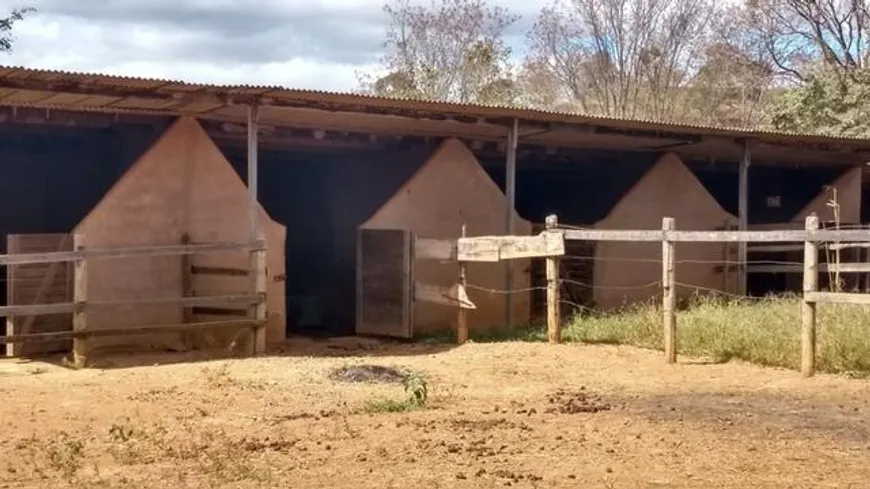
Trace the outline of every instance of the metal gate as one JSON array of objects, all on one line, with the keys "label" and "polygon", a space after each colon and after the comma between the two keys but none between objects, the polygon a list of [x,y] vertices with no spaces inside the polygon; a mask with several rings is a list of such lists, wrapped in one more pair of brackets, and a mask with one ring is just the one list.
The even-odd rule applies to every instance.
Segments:
[{"label": "metal gate", "polygon": [[409,230],[360,229],[358,233],[357,250],[356,334],[409,338],[413,338],[413,309],[414,297],[413,258],[414,236]]},{"label": "metal gate", "polygon": [[[50,263],[11,265],[6,268],[7,288],[7,305],[25,305],[63,303],[73,302],[73,263],[65,263]],[[26,235],[8,235],[7,240],[7,253],[12,254],[41,253],[73,250],[73,239],[71,234],[28,234]],[[33,315],[10,317],[6,319],[6,335],[72,331],[72,314],[53,314],[51,315]],[[71,340],[58,340],[47,342],[6,345],[6,356],[23,356],[67,352],[71,350]]]}]

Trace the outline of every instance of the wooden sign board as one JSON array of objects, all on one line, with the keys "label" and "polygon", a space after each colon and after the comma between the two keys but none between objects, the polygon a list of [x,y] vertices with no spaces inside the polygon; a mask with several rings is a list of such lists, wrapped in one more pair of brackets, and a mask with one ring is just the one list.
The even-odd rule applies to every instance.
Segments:
[{"label": "wooden sign board", "polygon": [[536,236],[490,236],[467,238],[459,238],[457,248],[457,261],[474,262],[496,262],[504,260],[559,256],[563,256],[565,252],[564,238],[561,232],[546,231]]},{"label": "wooden sign board", "polygon": [[427,238],[415,238],[415,253],[414,255],[416,259],[425,259],[445,261],[455,261],[457,252],[455,240],[443,240]]}]

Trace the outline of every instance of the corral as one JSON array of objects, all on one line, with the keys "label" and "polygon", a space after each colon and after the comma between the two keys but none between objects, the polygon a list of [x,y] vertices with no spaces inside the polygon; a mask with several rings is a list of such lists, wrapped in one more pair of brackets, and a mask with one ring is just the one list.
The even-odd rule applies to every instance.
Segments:
[{"label": "corral", "polygon": [[[396,256],[410,257],[407,238],[455,239],[465,225],[469,234],[526,234],[541,227],[544,217],[555,212],[566,225],[615,229],[658,229],[666,214],[697,230],[788,226],[808,207],[822,207],[821,220],[852,226],[860,220],[862,170],[870,151],[870,142],[852,139],[706,128],[496,107],[457,105],[261,87],[225,87],[2,67],[0,85],[3,122],[0,207],[0,233],[21,246],[0,263],[10,264],[4,313],[12,338],[57,333],[56,339],[87,338],[91,347],[118,343],[90,337],[127,334],[124,345],[180,350],[199,344],[233,343],[238,335],[206,334],[202,341],[157,340],[144,336],[216,326],[255,331],[255,352],[289,334],[348,334],[360,327],[360,305],[373,297],[362,292],[383,290],[360,278],[361,266],[378,258],[363,251],[358,232],[404,231]],[[471,328],[497,327],[537,320],[542,302],[529,292],[543,286],[536,266],[515,262],[468,270],[470,296],[481,308],[470,315]],[[453,313],[417,299],[417,289],[439,297],[449,293],[452,263],[407,261],[415,264],[392,269],[389,304],[401,324],[364,332],[403,336],[454,329]],[[575,305],[609,307],[656,294],[601,291],[640,286],[657,268],[617,263],[623,252],[642,258],[646,244],[606,245],[583,250],[593,259],[581,266],[563,261],[563,287],[577,289]],[[698,259],[722,262],[681,266],[680,275],[693,281],[684,292],[710,289],[746,293],[790,288],[790,283],[760,280],[771,272],[750,267],[746,245],[698,245]],[[150,177],[138,168],[180,128],[187,132],[160,162],[170,178]],[[194,146],[204,148],[220,177],[202,178]],[[119,264],[109,274],[99,261],[119,254],[132,265]],[[52,315],[44,325],[32,318]],[[30,264],[34,255],[55,251]],[[53,259],[68,266],[48,267]],[[450,168],[470,177],[459,179]]]}]

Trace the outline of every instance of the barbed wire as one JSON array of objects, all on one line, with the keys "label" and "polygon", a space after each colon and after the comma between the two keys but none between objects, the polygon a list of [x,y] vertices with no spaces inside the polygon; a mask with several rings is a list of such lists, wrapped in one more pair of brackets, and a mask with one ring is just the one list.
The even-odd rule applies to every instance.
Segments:
[{"label": "barbed wire", "polygon": [[558,281],[563,284],[577,285],[585,288],[603,290],[642,290],[661,286],[661,281],[658,281],[645,284],[633,285],[593,285],[570,279],[565,279],[563,278]]},{"label": "barbed wire", "polygon": [[693,289],[697,291],[703,291],[715,295],[730,297],[734,299],[749,300],[768,300],[768,297],[759,297],[737,294],[709,287],[685,283],[678,281],[674,283],[678,287]]},{"label": "barbed wire", "polygon": [[472,284],[466,284],[466,288],[468,289],[495,294],[505,295],[509,294],[526,292],[537,291],[547,291],[547,286],[527,287],[507,290],[495,289]]}]

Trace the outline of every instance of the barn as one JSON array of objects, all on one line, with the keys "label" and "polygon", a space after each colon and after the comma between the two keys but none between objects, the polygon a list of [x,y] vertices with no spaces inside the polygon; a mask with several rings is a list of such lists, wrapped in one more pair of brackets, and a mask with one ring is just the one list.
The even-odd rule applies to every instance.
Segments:
[{"label": "barn", "polygon": [[[124,283],[110,275],[123,264],[110,261],[89,265],[89,302],[121,301],[123,306],[86,313],[89,331],[183,321],[196,323],[263,312],[267,343],[278,343],[287,335],[354,335],[358,317],[359,233],[366,231],[402,231],[423,238],[454,238],[465,224],[469,235],[538,233],[546,215],[557,214],[564,225],[603,228],[659,228],[662,216],[675,217],[678,229],[793,227],[807,209],[830,211],[831,189],[836,188],[837,216],[824,219],[857,226],[866,218],[863,175],[870,152],[870,141],[615,119],[505,107],[491,107],[265,87],[238,87],[0,67],[0,254],[7,279],[0,281],[0,315],[7,317],[7,336],[74,329],[83,307],[69,292],[81,255],[71,254],[76,234],[87,251],[149,246],[173,249],[177,256],[139,257],[124,264],[139,282]],[[577,304],[613,307],[649,296],[622,290],[661,278],[653,266],[620,264],[619,257],[644,258],[654,250],[626,249],[611,243],[573,243],[561,275],[583,291],[564,295]],[[540,262],[482,265],[469,271],[469,298],[480,307],[471,318],[474,327],[526,324],[540,314]],[[753,269],[746,258],[759,251],[702,246],[679,250],[681,283],[749,294],[788,287],[788,280],[770,279],[783,273]],[[173,333],[98,338],[93,344],[108,347],[189,348],[212,339]],[[452,328],[451,307],[417,303],[414,310],[415,335]],[[420,262],[413,265],[417,282],[444,287],[455,278],[455,263]],[[261,292],[249,278],[257,272],[243,249],[205,254],[204,249],[229,243],[252,250],[264,242],[266,262]],[[203,304],[198,295],[225,297],[241,290],[258,305]],[[63,254],[66,265],[24,264],[22,254]],[[134,304],[131,297],[144,294],[173,305]],[[26,312],[48,302],[39,315]]]}]

